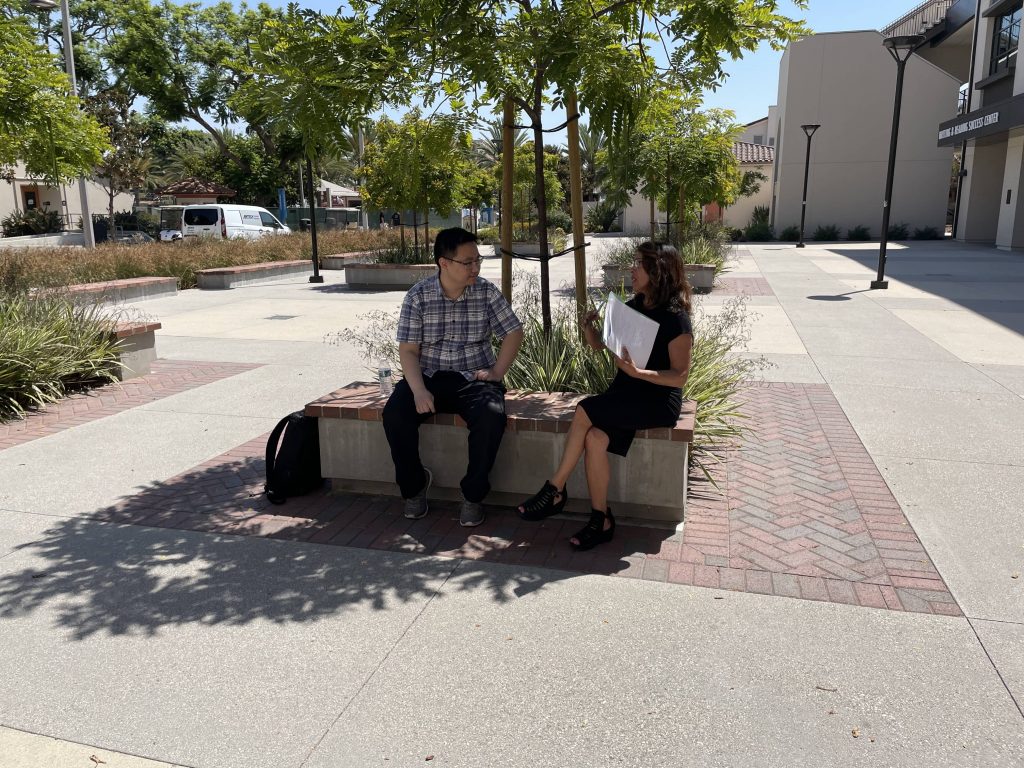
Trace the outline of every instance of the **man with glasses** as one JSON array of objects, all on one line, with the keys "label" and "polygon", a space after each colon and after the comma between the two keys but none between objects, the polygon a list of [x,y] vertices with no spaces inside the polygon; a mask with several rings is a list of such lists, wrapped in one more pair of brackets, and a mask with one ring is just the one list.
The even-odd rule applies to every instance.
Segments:
[{"label": "man with glasses", "polygon": [[[396,481],[405,500],[404,517],[417,520],[428,513],[427,493],[433,477],[419,459],[418,426],[434,412],[458,413],[469,427],[468,468],[461,482],[463,497],[460,513],[460,525],[471,527],[484,522],[483,501],[490,489],[489,476],[506,426],[503,377],[515,359],[523,338],[522,324],[496,285],[479,278],[481,260],[475,235],[459,227],[439,231],[434,244],[434,257],[439,273],[418,283],[406,294],[400,314],[397,338],[404,377],[396,386],[383,411],[383,422],[396,470]],[[492,348],[492,335],[502,340],[496,357]]]}]

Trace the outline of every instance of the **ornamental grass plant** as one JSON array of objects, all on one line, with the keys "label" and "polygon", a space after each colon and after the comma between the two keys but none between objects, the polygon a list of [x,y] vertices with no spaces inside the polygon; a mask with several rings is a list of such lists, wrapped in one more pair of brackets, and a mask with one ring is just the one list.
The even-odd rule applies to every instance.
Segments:
[{"label": "ornamental grass plant", "polygon": [[[134,277],[165,276],[177,278],[182,289],[195,287],[197,270],[278,261],[309,259],[310,237],[308,233],[292,233],[255,240],[191,238],[173,243],[156,242],[129,246],[106,242],[90,252],[80,248],[44,248],[0,249],[0,284],[25,289],[39,287],[56,287]],[[400,232],[396,229],[381,230],[325,230],[318,233],[318,251],[324,255],[400,247]]]},{"label": "ornamental grass plant", "polygon": [[59,400],[71,392],[115,380],[117,367],[117,344],[111,335],[115,321],[98,306],[76,303],[66,296],[53,292],[35,295],[0,286],[0,422],[24,416],[27,411]]}]

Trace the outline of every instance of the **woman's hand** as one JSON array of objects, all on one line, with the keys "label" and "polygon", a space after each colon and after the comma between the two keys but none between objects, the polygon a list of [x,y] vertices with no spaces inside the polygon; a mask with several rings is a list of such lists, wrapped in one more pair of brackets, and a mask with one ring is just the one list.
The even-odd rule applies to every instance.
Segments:
[{"label": "woman's hand", "polygon": [[629,353],[627,348],[623,347],[622,353],[622,357],[613,355],[616,367],[631,377],[635,378],[639,377],[640,371],[634,363]]},{"label": "woman's hand", "polygon": [[600,337],[600,331],[596,326],[596,322],[599,316],[597,310],[591,310],[583,317],[582,324],[583,333],[588,345],[595,349],[600,349],[602,345]]}]

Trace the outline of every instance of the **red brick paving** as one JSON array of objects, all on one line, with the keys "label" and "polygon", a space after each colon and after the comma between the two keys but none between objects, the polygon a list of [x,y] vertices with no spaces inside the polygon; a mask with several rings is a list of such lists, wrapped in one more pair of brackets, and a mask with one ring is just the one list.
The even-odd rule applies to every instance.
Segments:
[{"label": "red brick paving", "polygon": [[114,382],[86,392],[72,395],[54,404],[33,412],[23,419],[0,424],[0,451],[18,445],[182,392],[259,367],[251,364],[161,360],[152,362],[152,373],[122,382]]},{"label": "red brick paving", "polygon": [[713,295],[737,295],[744,294],[752,296],[774,296],[774,293],[766,279],[761,277],[754,278],[732,277],[718,277],[714,283]]},{"label": "red brick paving", "polygon": [[458,527],[456,503],[433,501],[428,517],[413,522],[402,518],[399,499],[320,491],[274,508],[262,495],[265,435],[96,514],[99,519],[165,527],[273,537],[326,544],[421,553],[634,578],[887,609],[958,616],[962,614],[829,389],[826,385],[767,384],[750,386],[745,393],[753,433],[729,451],[719,472],[720,489],[694,481],[683,531],[620,524],[614,541],[587,553],[574,553],[565,540],[582,524],[577,520],[553,518],[540,523],[523,523],[509,509],[493,508],[484,525],[471,530]]}]

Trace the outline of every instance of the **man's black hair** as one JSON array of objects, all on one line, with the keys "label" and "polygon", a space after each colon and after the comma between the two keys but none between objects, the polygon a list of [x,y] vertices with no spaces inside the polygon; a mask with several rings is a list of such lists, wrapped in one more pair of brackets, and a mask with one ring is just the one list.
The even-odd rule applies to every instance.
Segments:
[{"label": "man's black hair", "polygon": [[434,242],[434,259],[438,266],[441,258],[453,258],[459,246],[468,243],[477,243],[478,239],[476,235],[460,227],[453,227],[439,231]]}]

